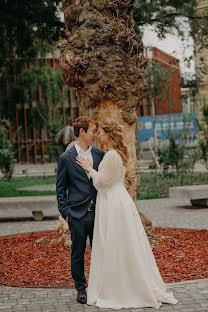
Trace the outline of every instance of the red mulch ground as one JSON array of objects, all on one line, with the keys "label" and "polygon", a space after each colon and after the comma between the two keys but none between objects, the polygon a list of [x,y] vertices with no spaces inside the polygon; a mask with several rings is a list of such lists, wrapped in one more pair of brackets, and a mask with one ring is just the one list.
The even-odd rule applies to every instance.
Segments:
[{"label": "red mulch ground", "polygon": [[[48,243],[44,245],[35,245],[36,240],[44,237],[51,240],[57,237],[57,231],[47,231],[45,232],[31,233],[5,236],[0,238],[0,283],[13,285],[36,286],[73,286],[70,269],[70,249],[63,246],[63,242],[58,242]],[[154,228],[154,233],[163,236],[159,246],[154,248],[153,251],[162,276],[165,282],[176,282],[204,278],[208,278],[208,230],[193,230]],[[87,277],[89,273],[90,255],[90,248],[87,246],[85,257],[85,268]]]}]

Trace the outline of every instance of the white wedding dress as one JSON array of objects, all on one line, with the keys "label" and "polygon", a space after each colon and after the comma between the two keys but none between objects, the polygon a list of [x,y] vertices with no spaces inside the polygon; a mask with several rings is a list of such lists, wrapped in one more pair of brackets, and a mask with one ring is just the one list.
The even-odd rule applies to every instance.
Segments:
[{"label": "white wedding dress", "polygon": [[125,308],[152,307],[157,308],[161,307],[162,302],[167,303],[176,304],[177,302],[172,293],[167,291],[166,286],[161,277],[151,248],[136,207],[131,197],[124,186],[125,168],[119,154],[114,150],[110,150],[105,155],[99,166],[98,172],[93,169],[89,173],[93,180],[93,184],[98,191],[97,198],[94,231],[90,271],[88,287],[88,296],[87,303],[102,308],[112,308],[116,309]]}]

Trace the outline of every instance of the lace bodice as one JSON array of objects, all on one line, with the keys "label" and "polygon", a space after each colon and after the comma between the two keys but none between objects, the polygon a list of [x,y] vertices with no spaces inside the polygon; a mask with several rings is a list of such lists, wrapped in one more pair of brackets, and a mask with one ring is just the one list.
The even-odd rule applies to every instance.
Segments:
[{"label": "lace bodice", "polygon": [[98,190],[105,190],[118,183],[124,183],[125,173],[126,169],[123,164],[123,162],[120,156],[116,151],[117,150],[109,150],[105,155],[98,168],[98,173],[96,170],[92,169],[89,174],[91,178],[92,176],[94,187]]}]

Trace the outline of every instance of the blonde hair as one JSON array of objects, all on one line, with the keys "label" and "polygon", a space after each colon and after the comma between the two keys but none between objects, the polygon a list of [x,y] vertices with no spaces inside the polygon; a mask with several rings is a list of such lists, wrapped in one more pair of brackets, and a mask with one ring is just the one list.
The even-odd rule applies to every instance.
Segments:
[{"label": "blonde hair", "polygon": [[114,149],[117,151],[121,158],[125,167],[127,166],[128,156],[127,148],[126,147],[123,142],[123,131],[122,126],[117,123],[116,121],[110,120],[104,120],[98,123],[98,124],[108,135],[108,136],[110,139]]}]

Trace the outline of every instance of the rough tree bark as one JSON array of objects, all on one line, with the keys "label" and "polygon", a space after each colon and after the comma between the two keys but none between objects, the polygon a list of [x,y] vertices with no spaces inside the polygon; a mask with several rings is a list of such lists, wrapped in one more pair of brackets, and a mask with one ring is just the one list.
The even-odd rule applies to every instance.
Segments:
[{"label": "rough tree bark", "polygon": [[[130,194],[135,202],[140,180],[137,163],[135,145],[136,109],[147,87],[147,81],[145,69],[146,63],[143,53],[143,44],[134,31],[133,8],[134,1],[128,0],[62,0],[65,23],[68,31],[69,39],[60,46],[60,65],[65,83],[69,86],[76,88],[82,115],[87,115],[97,119],[98,122],[107,116],[118,121],[124,128],[124,140],[129,152],[129,160],[127,169],[126,186]],[[141,215],[143,223],[147,232],[151,227],[151,221],[142,214]]]}]

